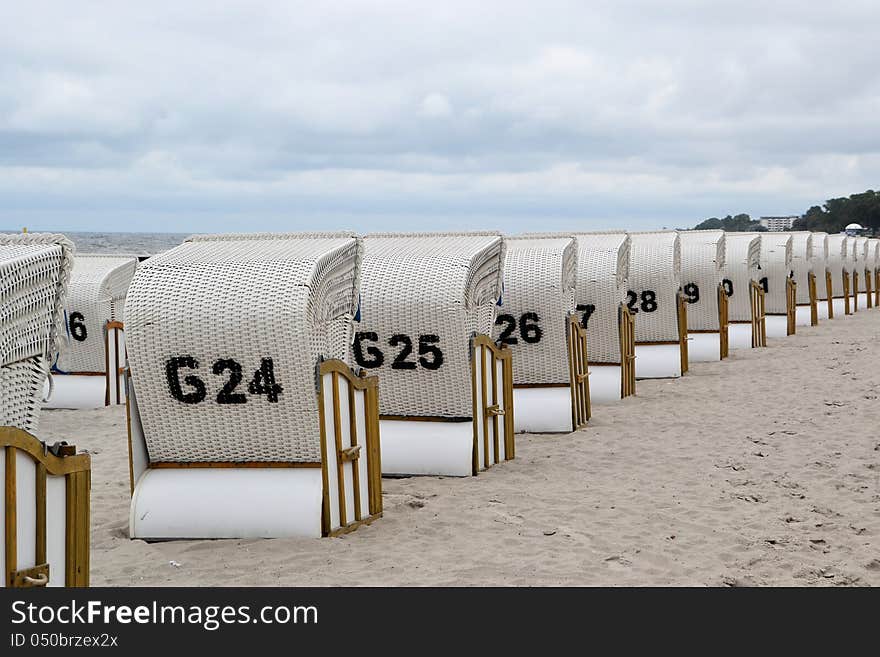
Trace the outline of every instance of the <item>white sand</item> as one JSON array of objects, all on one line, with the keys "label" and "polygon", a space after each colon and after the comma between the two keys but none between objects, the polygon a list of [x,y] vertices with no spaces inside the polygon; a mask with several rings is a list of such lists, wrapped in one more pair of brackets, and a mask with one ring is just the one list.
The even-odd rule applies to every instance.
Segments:
[{"label": "white sand", "polygon": [[384,481],[385,518],[340,539],[188,541],[147,544],[127,537],[129,490],[124,410],[120,407],[93,411],[50,411],[42,418],[41,439],[68,439],[93,454],[92,585],[880,585],[880,311],[866,311],[813,328],[799,328],[797,338],[771,340],[769,350],[734,352],[729,362],[693,365],[690,375],[676,381],[640,381],[638,398],[595,409],[590,428],[568,436],[519,435],[516,459],[471,479],[414,478]]}]

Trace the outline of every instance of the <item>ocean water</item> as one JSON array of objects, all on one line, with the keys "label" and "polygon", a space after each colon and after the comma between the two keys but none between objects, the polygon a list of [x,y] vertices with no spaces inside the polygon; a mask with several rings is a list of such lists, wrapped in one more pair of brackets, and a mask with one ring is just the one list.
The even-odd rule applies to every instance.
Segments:
[{"label": "ocean water", "polygon": [[[114,232],[75,232],[71,231],[63,233],[75,243],[77,253],[121,253],[139,255],[152,255],[169,249],[180,244],[190,234],[186,233],[136,233]],[[0,232],[19,232],[17,231],[6,231],[0,230]]]}]

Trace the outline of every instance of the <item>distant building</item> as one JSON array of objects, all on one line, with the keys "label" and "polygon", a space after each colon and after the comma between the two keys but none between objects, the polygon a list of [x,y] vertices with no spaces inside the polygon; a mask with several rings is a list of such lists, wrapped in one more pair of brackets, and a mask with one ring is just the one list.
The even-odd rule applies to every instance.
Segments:
[{"label": "distant building", "polygon": [[758,222],[769,231],[776,232],[781,232],[791,230],[794,221],[800,218],[799,216],[761,216]]},{"label": "distant building", "polygon": [[857,223],[852,223],[845,226],[844,232],[849,236],[862,236],[865,232],[865,228]]}]

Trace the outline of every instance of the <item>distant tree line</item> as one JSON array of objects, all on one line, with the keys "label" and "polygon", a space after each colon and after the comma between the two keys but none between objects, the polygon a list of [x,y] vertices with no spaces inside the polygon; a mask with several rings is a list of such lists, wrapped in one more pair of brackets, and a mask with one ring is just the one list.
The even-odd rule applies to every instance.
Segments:
[{"label": "distant tree line", "polygon": [[694,227],[695,230],[722,230],[732,232],[757,231],[767,231],[758,221],[752,220],[748,214],[739,214],[734,216],[729,215],[720,219],[715,217],[707,219]]},{"label": "distant tree line", "polygon": [[[848,224],[858,223],[874,234],[880,233],[880,192],[869,190],[863,193],[854,194],[848,197],[828,199],[823,206],[813,206],[794,222],[792,230],[824,231],[830,233],[840,233]],[[693,229],[719,229],[736,232],[749,231],[766,231],[757,220],[753,220],[748,214],[739,214],[734,216],[729,215],[720,219],[715,217],[707,219],[696,225]]]}]

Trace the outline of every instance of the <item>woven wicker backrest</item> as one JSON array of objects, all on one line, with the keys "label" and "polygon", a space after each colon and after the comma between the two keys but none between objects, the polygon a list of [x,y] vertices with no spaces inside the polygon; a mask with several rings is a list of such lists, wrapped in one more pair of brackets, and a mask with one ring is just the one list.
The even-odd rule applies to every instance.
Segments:
[{"label": "woven wicker backrest", "polygon": [[185,462],[319,462],[321,458],[315,369],[320,358],[345,358],[350,344],[352,322],[357,306],[361,241],[347,232],[197,236],[140,264],[129,289],[124,318],[129,359],[150,461]]},{"label": "woven wicker backrest", "polygon": [[730,321],[741,322],[748,322],[752,320],[751,308],[750,285],[751,281],[758,280],[761,250],[761,241],[757,234],[749,233],[727,232],[726,237],[726,253],[724,273],[724,285],[728,294],[729,306],[728,312]]},{"label": "woven wicker backrest", "polygon": [[570,379],[566,332],[566,319],[575,309],[575,293],[577,266],[577,253],[575,241],[572,237],[527,237],[505,238],[506,252],[504,267],[504,293],[503,305],[496,317],[493,337],[498,343],[508,345],[513,351],[513,384],[568,384]]},{"label": "woven wicker backrest", "polygon": [[853,239],[854,251],[854,255],[856,262],[856,267],[861,277],[863,276],[868,257],[868,237],[857,237]]},{"label": "woven wicker backrest", "polygon": [[63,343],[63,311],[74,251],[73,244],[62,235],[40,234],[4,235],[0,236],[0,425],[15,426],[28,431],[35,430],[40,408],[44,382],[49,369]]},{"label": "woven wicker backrest", "polygon": [[137,255],[78,254],[74,259],[66,305],[68,321],[69,344],[59,357],[57,367],[64,372],[103,372],[106,366],[103,340],[104,324],[108,321],[122,321],[125,297],[138,262]]},{"label": "woven wicker backrest", "polygon": [[880,239],[873,238],[869,238],[867,248],[866,268],[872,272],[880,269]]},{"label": "woven wicker backrest", "polygon": [[355,363],[379,375],[381,383],[380,414],[401,416],[471,417],[473,412],[470,352],[470,338],[475,334],[492,335],[496,304],[501,294],[505,243],[499,233],[387,233],[366,236],[362,280],[363,308],[353,347]]},{"label": "woven wicker backrest", "polygon": [[[791,266],[794,280],[797,286],[797,304],[810,304],[809,283],[809,274],[814,272],[813,253],[813,233],[806,231],[791,232]],[[824,281],[817,281],[817,285],[824,284]]]},{"label": "woven wicker backrest", "polygon": [[704,230],[700,231],[682,231],[678,233],[681,243],[681,279],[683,291],[688,302],[687,313],[689,329],[697,331],[719,331],[718,285],[722,283],[726,251],[725,232],[720,230]]},{"label": "woven wicker backrest", "polygon": [[674,231],[629,233],[631,242],[628,305],[635,314],[636,342],[678,342],[679,336],[677,305],[677,295],[681,285],[681,248],[678,233]]},{"label": "woven wicker backrest", "polygon": [[765,301],[765,312],[771,314],[785,314],[787,310],[787,295],[786,280],[790,277],[792,270],[792,239],[790,233],[778,232],[764,232],[758,234],[761,241],[760,265],[761,269],[759,280],[764,286],[766,292]]},{"label": "woven wicker backrest", "polygon": [[617,232],[576,233],[578,256],[577,282],[575,302],[577,310],[587,328],[588,356],[591,363],[620,363],[619,306],[627,301],[630,253],[630,237],[625,233]]},{"label": "woven wicker backrest", "polygon": [[827,269],[831,273],[832,281],[832,293],[834,297],[840,297],[844,295],[843,280],[843,270],[851,272],[853,268],[849,263],[848,258],[849,249],[847,236],[842,234],[834,234],[827,237],[828,248]]}]

